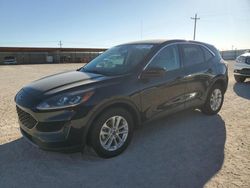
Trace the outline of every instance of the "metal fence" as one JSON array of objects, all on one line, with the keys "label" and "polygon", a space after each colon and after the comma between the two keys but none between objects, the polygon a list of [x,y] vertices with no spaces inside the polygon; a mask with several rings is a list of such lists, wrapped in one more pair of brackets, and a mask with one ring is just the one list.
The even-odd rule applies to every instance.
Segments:
[{"label": "metal fence", "polygon": [[220,52],[223,59],[228,60],[234,60],[240,55],[250,50],[248,49],[244,49],[242,50],[234,50],[222,51]]}]

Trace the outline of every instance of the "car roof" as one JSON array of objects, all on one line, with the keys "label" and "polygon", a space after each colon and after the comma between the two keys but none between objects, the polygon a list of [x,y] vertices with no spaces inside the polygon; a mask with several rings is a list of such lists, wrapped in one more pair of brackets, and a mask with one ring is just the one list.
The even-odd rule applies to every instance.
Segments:
[{"label": "car roof", "polygon": [[172,42],[177,41],[175,42],[180,41],[178,42],[182,41],[186,41],[184,40],[173,40],[159,39],[155,39],[151,40],[146,40],[134,41],[127,43],[124,44],[162,44],[167,42],[171,42],[172,40]]},{"label": "car roof", "polygon": [[189,43],[187,42],[193,43],[207,45],[211,45],[203,42],[202,42],[190,40],[178,39],[173,39],[169,40],[163,39],[155,39],[153,40],[147,40],[135,41],[123,44],[123,45],[134,44],[145,44],[160,45],[175,43],[180,42],[185,42]]}]

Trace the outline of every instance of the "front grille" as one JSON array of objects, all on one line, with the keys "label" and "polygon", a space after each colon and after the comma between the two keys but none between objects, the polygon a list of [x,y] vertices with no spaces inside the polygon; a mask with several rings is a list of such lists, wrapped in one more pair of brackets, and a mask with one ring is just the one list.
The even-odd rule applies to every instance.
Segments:
[{"label": "front grille", "polygon": [[244,69],[240,70],[240,73],[243,74],[250,75],[250,69]]},{"label": "front grille", "polygon": [[18,117],[21,123],[26,127],[30,129],[34,127],[37,123],[37,121],[28,113],[24,111],[18,107],[16,107],[17,111]]},{"label": "front grille", "polygon": [[39,122],[36,127],[37,130],[41,132],[53,132],[61,130],[65,124],[65,122]]}]

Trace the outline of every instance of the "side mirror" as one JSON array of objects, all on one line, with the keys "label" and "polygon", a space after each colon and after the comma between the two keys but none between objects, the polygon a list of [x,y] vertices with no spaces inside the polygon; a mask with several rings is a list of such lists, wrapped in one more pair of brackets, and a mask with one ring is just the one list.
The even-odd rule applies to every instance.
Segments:
[{"label": "side mirror", "polygon": [[82,68],[83,67],[76,69],[76,71],[80,71]]},{"label": "side mirror", "polygon": [[150,68],[145,68],[147,69],[143,71],[141,75],[141,77],[142,79],[147,78],[161,77],[165,75],[166,71],[164,68],[158,67],[148,67]]},{"label": "side mirror", "polygon": [[79,71],[83,68],[85,68],[83,67],[87,64],[84,64],[83,66],[75,70],[78,71]]}]

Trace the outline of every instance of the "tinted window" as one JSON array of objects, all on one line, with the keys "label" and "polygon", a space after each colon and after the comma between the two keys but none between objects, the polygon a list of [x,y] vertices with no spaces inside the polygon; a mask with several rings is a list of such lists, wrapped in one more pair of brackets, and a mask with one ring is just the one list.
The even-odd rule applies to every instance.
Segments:
[{"label": "tinted window", "polygon": [[180,68],[180,63],[179,58],[178,49],[177,45],[172,45],[167,47],[166,47],[159,52],[153,59],[150,64],[149,67],[158,67],[163,68],[168,71],[173,70]]},{"label": "tinted window", "polygon": [[205,62],[203,54],[203,52],[199,46],[197,45],[186,44],[182,45],[183,54],[183,58],[184,64],[186,66],[190,66],[198,64],[203,63]]},{"label": "tinted window", "polygon": [[205,60],[205,61],[209,61],[213,56],[213,54],[206,48],[202,46],[201,47],[202,49],[204,54]]}]

